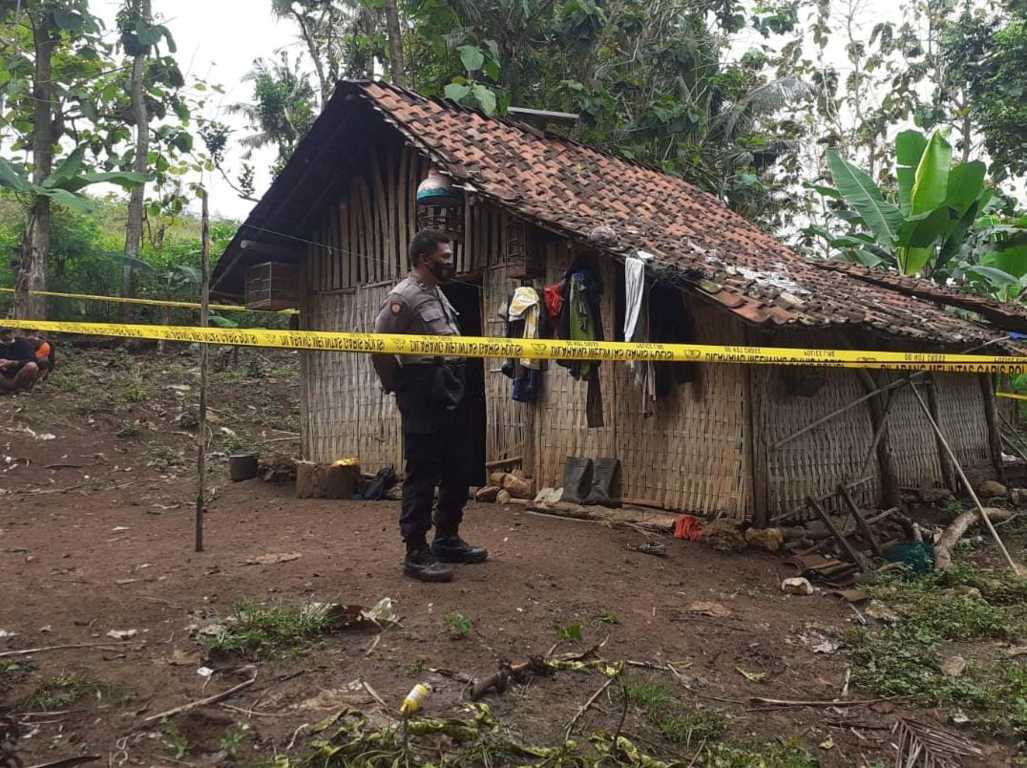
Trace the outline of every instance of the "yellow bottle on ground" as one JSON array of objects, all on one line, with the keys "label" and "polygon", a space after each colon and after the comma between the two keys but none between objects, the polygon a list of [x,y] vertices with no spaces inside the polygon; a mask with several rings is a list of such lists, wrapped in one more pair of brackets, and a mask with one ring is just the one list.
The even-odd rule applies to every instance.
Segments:
[{"label": "yellow bottle on ground", "polygon": [[413,687],[404,700],[401,706],[400,713],[402,717],[408,717],[419,711],[430,694],[431,690],[429,686],[422,683],[418,683]]}]

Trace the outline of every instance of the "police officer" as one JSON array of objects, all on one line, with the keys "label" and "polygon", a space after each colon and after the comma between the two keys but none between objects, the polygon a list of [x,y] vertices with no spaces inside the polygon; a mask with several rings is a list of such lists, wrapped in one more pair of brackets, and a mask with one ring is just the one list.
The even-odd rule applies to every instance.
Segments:
[{"label": "police officer", "polygon": [[[406,545],[404,574],[422,581],[440,582],[452,580],[452,570],[443,563],[479,563],[487,559],[487,549],[466,544],[458,533],[468,495],[470,419],[464,391],[466,386],[465,359],[454,358],[372,355],[373,364],[385,391],[395,393],[402,420],[406,467],[399,528]],[[438,286],[449,281],[454,272],[452,247],[447,234],[425,229],[416,235],[409,246],[410,274],[388,293],[375,322],[375,332],[449,336],[459,335],[458,314]],[[436,535],[430,547],[427,543],[436,486],[439,490],[435,521]]]}]

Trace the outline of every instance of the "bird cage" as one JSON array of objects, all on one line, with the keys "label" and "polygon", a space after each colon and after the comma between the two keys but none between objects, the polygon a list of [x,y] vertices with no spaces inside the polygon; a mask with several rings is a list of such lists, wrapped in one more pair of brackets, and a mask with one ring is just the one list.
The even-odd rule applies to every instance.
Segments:
[{"label": "bird cage", "polygon": [[295,308],[299,306],[298,271],[295,265],[279,262],[266,262],[252,267],[248,270],[245,285],[245,304],[248,309],[259,310],[278,310]]}]

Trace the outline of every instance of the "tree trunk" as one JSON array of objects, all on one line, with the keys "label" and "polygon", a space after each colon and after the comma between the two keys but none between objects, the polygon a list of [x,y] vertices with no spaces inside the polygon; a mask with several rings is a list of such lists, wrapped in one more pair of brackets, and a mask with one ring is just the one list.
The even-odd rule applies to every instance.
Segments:
[{"label": "tree trunk", "polygon": [[[33,169],[32,183],[39,185],[49,176],[52,170],[54,145],[57,137],[53,137],[54,109],[52,70],[52,56],[58,41],[48,14],[40,14],[40,18],[33,20],[33,39],[35,58],[32,93],[34,109],[32,141]],[[29,212],[27,224],[21,247],[20,264],[16,283],[15,316],[20,319],[44,319],[46,315],[46,301],[44,297],[29,294],[28,291],[44,291],[46,287],[46,260],[50,249],[51,219],[50,197],[38,196]]]},{"label": "tree trunk", "polygon": [[405,66],[403,52],[403,44],[401,28],[396,0],[385,0],[385,9],[390,51],[390,70],[392,83],[401,87],[405,86]]},{"label": "tree trunk", "polygon": [[[134,56],[131,85],[133,114],[136,125],[136,141],[133,171],[144,174],[148,166],[149,137],[148,126],[149,121],[145,99],[145,76],[146,50]],[[131,188],[126,229],[125,255],[126,259],[123,269],[121,293],[123,297],[134,297],[134,269],[133,260],[139,260],[143,234],[143,221],[145,190],[145,184]],[[141,9],[141,21],[147,25],[151,24],[151,0],[142,0]],[[132,304],[121,304],[121,319],[126,322],[131,321],[133,312]]]}]

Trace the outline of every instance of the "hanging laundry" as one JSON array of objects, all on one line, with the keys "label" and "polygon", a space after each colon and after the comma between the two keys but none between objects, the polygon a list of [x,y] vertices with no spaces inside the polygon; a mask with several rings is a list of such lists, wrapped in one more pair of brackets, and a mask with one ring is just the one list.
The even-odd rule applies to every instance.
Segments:
[{"label": "hanging laundry", "polygon": [[[651,254],[641,251],[636,254],[625,259],[625,307],[624,340],[628,342],[647,342],[651,340],[649,334],[649,288],[645,279],[645,262],[652,258]],[[629,366],[642,393],[642,412],[644,416],[651,416],[655,411],[655,403],[656,397],[654,364],[648,361],[630,361]]]},{"label": "hanging laundry", "polygon": [[545,287],[543,291],[545,306],[549,317],[554,325],[558,322],[564,303],[564,290],[565,284],[562,282]]},{"label": "hanging laundry", "polygon": [[[563,301],[557,325],[557,337],[571,340],[600,341],[604,339],[600,310],[600,300],[602,293],[602,283],[592,267],[578,263],[568,270],[562,284]],[[598,361],[561,361],[557,364],[567,368],[575,379],[587,381],[586,419],[589,428],[603,427],[604,422]]]},{"label": "hanging laundry", "polygon": [[[508,304],[508,313],[510,322],[523,321],[522,337],[528,339],[538,339],[541,335],[541,322],[542,302],[537,292],[533,287],[521,286],[516,289]],[[542,369],[542,360],[521,359],[520,364],[525,367],[532,369]]]},{"label": "hanging laundry", "polygon": [[[694,321],[691,313],[685,305],[681,291],[673,286],[655,283],[649,293],[649,321],[650,341],[658,343],[687,344],[694,343],[696,338]],[[655,363],[655,395],[660,398],[666,397],[680,385],[689,382],[699,383],[699,369],[697,363]]]}]

